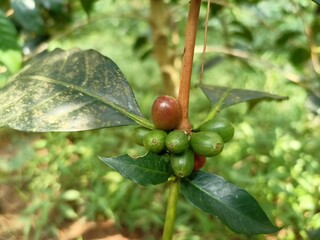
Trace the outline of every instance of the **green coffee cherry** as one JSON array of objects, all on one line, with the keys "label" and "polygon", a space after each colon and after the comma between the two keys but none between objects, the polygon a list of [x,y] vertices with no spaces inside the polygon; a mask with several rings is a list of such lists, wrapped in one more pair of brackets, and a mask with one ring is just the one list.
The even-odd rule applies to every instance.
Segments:
[{"label": "green coffee cherry", "polygon": [[168,134],[164,131],[156,129],[149,132],[145,137],[143,141],[143,144],[147,150],[155,153],[159,153],[163,151],[165,148],[165,139],[167,135]]},{"label": "green coffee cherry", "polygon": [[203,156],[209,157],[217,155],[223,150],[224,144],[224,143],[220,135],[214,132],[196,132],[198,133],[193,133],[191,137],[190,142],[191,147],[195,154],[197,154]]},{"label": "green coffee cherry", "polygon": [[189,149],[180,154],[173,154],[171,158],[171,166],[173,171],[175,175],[181,178],[188,176],[193,170],[194,166],[194,153]]},{"label": "green coffee cherry", "polygon": [[227,119],[221,118],[215,118],[210,120],[205,123],[200,127],[200,131],[213,132],[215,132],[219,134],[225,143],[229,141],[233,138],[234,134],[234,128],[232,124]]},{"label": "green coffee cherry", "polygon": [[137,144],[142,145],[143,145],[143,143],[144,139],[149,132],[151,132],[151,130],[143,127],[138,127],[134,129],[134,131],[133,136]]},{"label": "green coffee cherry", "polygon": [[168,134],[165,141],[166,148],[172,153],[181,153],[185,151],[188,148],[189,144],[188,136],[184,133],[185,132],[180,130],[176,130],[169,133]]}]

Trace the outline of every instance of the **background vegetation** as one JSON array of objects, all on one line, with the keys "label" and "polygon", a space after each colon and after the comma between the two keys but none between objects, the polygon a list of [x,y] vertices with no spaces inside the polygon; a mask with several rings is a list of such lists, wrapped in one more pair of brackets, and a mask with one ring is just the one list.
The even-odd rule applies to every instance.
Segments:
[{"label": "background vegetation", "polygon": [[[319,61],[319,8],[311,0],[253,1],[219,1],[213,0],[211,9],[204,77],[204,83],[265,91],[290,97],[288,101],[277,103],[261,103],[256,106],[239,105],[223,111],[221,115],[228,117],[236,126],[235,139],[229,143],[222,155],[208,160],[205,168],[248,190],[278,226],[284,226],[278,234],[250,237],[234,234],[216,219],[202,213],[182,200],[178,208],[175,239],[318,239],[320,234],[320,163],[317,156],[320,145],[320,125],[319,110],[320,106]],[[111,236],[115,239],[159,239],[164,219],[167,189],[163,186],[145,188],[133,184],[102,164],[96,156],[113,156],[125,153],[138,156],[144,150],[131,142],[132,126],[75,133],[48,133],[44,134],[24,133],[6,129],[0,129],[0,239],[93,239]],[[114,60],[130,82],[143,113],[148,117],[150,106],[157,95],[173,91],[166,82],[175,81],[175,76],[167,79],[157,51],[156,25],[150,21],[152,1],[137,0],[129,1],[87,1],[48,0],[24,1],[37,4],[33,8],[16,0],[0,2],[0,86],[4,85],[14,73],[18,71],[25,61],[36,53],[57,48],[68,49],[76,47],[83,49],[93,48]],[[179,60],[183,53],[183,39],[188,7],[187,1],[172,1],[167,1],[164,10],[169,18],[164,31],[170,53],[165,63],[175,60],[175,71],[179,72]],[[196,88],[200,73],[206,3],[204,3],[201,13],[193,75],[193,87],[191,95],[191,118],[193,122],[203,118],[211,108],[203,94]]]}]

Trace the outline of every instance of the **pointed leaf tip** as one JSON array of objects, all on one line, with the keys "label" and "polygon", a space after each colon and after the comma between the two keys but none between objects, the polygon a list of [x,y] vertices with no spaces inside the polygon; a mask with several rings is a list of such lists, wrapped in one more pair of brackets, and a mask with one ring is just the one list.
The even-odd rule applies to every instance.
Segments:
[{"label": "pointed leaf tip", "polygon": [[210,101],[212,105],[216,106],[218,104],[219,109],[223,109],[239,103],[248,102],[251,107],[259,102],[264,101],[278,101],[287,100],[288,97],[276,95],[265,92],[251,90],[232,88],[220,86],[209,85],[201,84],[200,87]]},{"label": "pointed leaf tip", "polygon": [[109,158],[99,157],[103,162],[112,168],[117,171],[125,177],[128,178],[137,183],[144,186],[150,185],[154,185],[166,182],[172,173],[169,163],[164,160],[163,157],[153,153],[149,153],[139,158],[133,158],[128,155],[122,155],[115,158]]},{"label": "pointed leaf tip", "polygon": [[47,54],[42,54],[29,62],[6,86],[0,89],[0,126],[8,126],[15,129],[26,131],[38,132],[61,131],[77,131],[102,128],[107,127],[129,125],[136,124],[137,120],[142,121],[147,121],[143,117],[137,103],[132,90],[126,79],[116,64],[110,59],[93,50],[87,50],[83,51],[76,49],[65,51],[57,49]]},{"label": "pointed leaf tip", "polygon": [[223,179],[222,177],[212,174],[206,173],[201,171],[197,171],[185,179],[182,179],[181,186],[181,192],[188,201],[203,211],[216,216],[233,231],[249,235],[265,233],[272,233],[280,230],[272,224],[257,202],[249,193],[244,190],[239,188]]}]

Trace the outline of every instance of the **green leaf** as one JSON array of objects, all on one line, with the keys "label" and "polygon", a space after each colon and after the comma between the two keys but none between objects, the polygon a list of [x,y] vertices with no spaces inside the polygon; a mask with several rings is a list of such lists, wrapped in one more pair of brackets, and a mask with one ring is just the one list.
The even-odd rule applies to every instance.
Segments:
[{"label": "green leaf", "polygon": [[250,103],[249,104],[252,109],[253,106],[261,101],[280,101],[288,99],[288,97],[281,96],[268,93],[264,92],[250,90],[242,89],[238,89],[226,87],[219,86],[207,85],[202,84],[200,87],[212,104],[212,105],[216,106],[220,109],[226,108],[233,105],[244,102]]},{"label": "green leaf", "polygon": [[241,233],[249,235],[267,233],[272,233],[280,230],[272,224],[255,199],[247,192],[226,181],[225,179],[216,175],[207,173],[198,170],[187,178],[181,180],[181,192],[188,201],[195,206],[205,212],[216,216],[232,230],[238,233]]},{"label": "green leaf", "polygon": [[318,4],[320,4],[320,0],[311,0],[314,2]]},{"label": "green leaf", "polygon": [[297,67],[303,67],[310,59],[310,51],[308,48],[302,47],[298,47],[296,48],[295,48],[290,52],[289,57],[290,62]]},{"label": "green leaf", "polygon": [[231,22],[230,27],[230,31],[234,38],[238,40],[239,38],[244,40],[250,43],[254,41],[254,38],[250,29],[241,22],[235,20]]},{"label": "green leaf", "polygon": [[10,73],[15,73],[20,70],[22,61],[22,55],[20,50],[1,50],[0,48],[0,66],[3,64],[7,69]]},{"label": "green leaf", "polygon": [[297,38],[303,34],[299,31],[295,30],[288,30],[280,33],[280,35],[275,42],[276,45],[283,48],[283,46],[289,46],[292,44],[289,42]]},{"label": "green leaf", "polygon": [[119,172],[119,173],[135,182],[144,186],[149,185],[154,185],[166,182],[172,174],[172,170],[171,170],[169,162],[165,161],[162,157],[153,153],[149,153],[139,158],[133,158],[128,155],[124,155],[113,158],[108,158],[100,157],[101,160],[115,170]]},{"label": "green leaf", "polygon": [[4,50],[11,49],[20,49],[18,42],[18,37],[16,29],[14,25],[6,16],[3,12],[3,11],[0,10],[0,40],[1,44],[0,45],[0,49]]},{"label": "green leaf", "polygon": [[4,13],[0,10],[0,63],[3,63],[9,70],[12,73],[16,72],[20,67],[22,59],[20,45],[19,47],[18,41],[18,37],[16,29],[13,23],[8,19]]},{"label": "green leaf", "polygon": [[42,54],[33,60],[28,64],[5,86],[0,91],[0,126],[8,126],[15,129],[26,131],[38,132],[61,131],[77,131],[117,126],[130,125],[137,123],[148,127],[152,127],[151,123],[143,117],[138,106],[131,88],[121,71],[113,61],[93,50],[80,51],[75,49],[67,51],[57,49],[48,54]]},{"label": "green leaf", "polygon": [[35,1],[33,0],[27,0],[29,1],[21,0],[11,0],[11,6],[14,11],[14,15],[13,16],[16,21],[27,31],[36,33],[40,34],[43,32],[44,28],[44,22],[41,15],[37,5]]},{"label": "green leaf", "polygon": [[90,15],[90,13],[92,10],[94,3],[98,0],[80,0],[82,7],[88,16]]}]

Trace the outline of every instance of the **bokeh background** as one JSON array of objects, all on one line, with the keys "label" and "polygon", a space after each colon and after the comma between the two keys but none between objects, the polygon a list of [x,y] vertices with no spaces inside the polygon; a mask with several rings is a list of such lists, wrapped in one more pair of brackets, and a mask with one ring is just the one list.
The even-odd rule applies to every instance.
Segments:
[{"label": "bokeh background", "polygon": [[[254,236],[250,237],[233,233],[216,218],[203,213],[193,207],[181,196],[178,208],[174,240],[222,239],[266,239],[271,240],[320,239],[320,108],[320,64],[319,60],[320,44],[320,7],[310,0],[286,0],[278,1],[256,0],[247,1],[235,0],[212,0],[208,27],[207,50],[205,57],[203,83],[264,91],[290,97],[286,102],[262,102],[251,108],[244,103],[223,110],[220,115],[229,119],[235,125],[235,137],[218,157],[208,159],[204,169],[222,176],[231,182],[245,189],[255,197],[272,221],[283,228],[276,234]],[[97,156],[115,156],[126,153],[133,155],[140,155],[144,150],[134,143],[132,137],[133,126],[72,133],[26,133],[4,128],[0,128],[0,239],[61,239],[141,239],[145,240],[160,239],[161,235],[168,192],[166,184],[143,188],[131,182],[101,163]],[[130,82],[142,112],[149,118],[152,101],[160,94],[174,95],[177,91],[183,48],[184,33],[188,11],[188,1],[164,0],[100,1],[42,0],[13,1],[0,0],[0,86],[5,85],[27,60],[39,52],[62,48],[94,49],[114,60]],[[190,116],[193,123],[202,120],[210,110],[210,103],[197,87],[200,75],[205,22],[206,1],[201,8],[194,64],[190,105]]]}]

